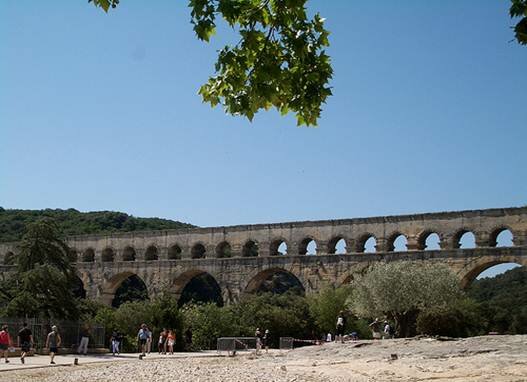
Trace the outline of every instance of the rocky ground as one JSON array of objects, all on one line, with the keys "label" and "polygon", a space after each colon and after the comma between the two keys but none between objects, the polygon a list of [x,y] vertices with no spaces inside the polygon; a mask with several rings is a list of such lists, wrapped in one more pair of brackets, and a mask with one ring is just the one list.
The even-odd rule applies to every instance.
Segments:
[{"label": "rocky ground", "polygon": [[306,347],[287,352],[274,352],[256,357],[243,353],[233,357],[166,359],[101,363],[76,366],[34,369],[0,373],[0,381],[40,381],[44,382],[81,381],[172,381],[232,382],[271,381],[282,382],[321,381],[453,381],[466,382],[479,381],[512,382],[527,381],[527,335],[521,336],[489,336],[450,341],[443,341],[429,338],[350,342],[343,345],[335,343]]}]

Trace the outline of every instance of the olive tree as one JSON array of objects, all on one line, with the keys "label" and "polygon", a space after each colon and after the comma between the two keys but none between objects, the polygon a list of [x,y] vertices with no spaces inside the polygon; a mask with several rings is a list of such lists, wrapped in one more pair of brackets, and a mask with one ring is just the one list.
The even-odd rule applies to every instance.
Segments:
[{"label": "olive tree", "polygon": [[424,310],[432,308],[447,308],[460,299],[463,295],[457,276],[445,265],[421,262],[396,261],[392,262],[373,264],[368,272],[352,281],[352,294],[349,301],[349,306],[354,313],[363,317],[384,317],[395,322],[398,335],[405,337],[415,335],[416,320],[419,313]]}]

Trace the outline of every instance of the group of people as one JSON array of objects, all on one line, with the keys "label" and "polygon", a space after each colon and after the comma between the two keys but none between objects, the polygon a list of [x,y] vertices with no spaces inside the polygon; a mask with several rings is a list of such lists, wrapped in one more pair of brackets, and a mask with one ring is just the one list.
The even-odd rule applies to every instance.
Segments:
[{"label": "group of people", "polygon": [[269,348],[270,340],[270,333],[269,329],[267,329],[262,333],[258,327],[255,332],[256,342],[256,354],[258,355],[262,348],[264,348],[267,354]]},{"label": "group of people", "polygon": [[[25,359],[27,355],[34,346],[33,334],[27,323],[23,323],[22,327],[19,331],[17,337],[17,345],[21,350],[20,362],[25,365]],[[55,364],[54,359],[62,342],[57,326],[52,326],[51,331],[47,334],[46,339],[45,348],[49,349],[50,360],[50,364]],[[13,342],[7,325],[3,325],[0,334],[0,351],[5,360],[5,363],[9,363],[8,354],[10,351],[14,351]]]},{"label": "group of people", "polygon": [[[173,354],[176,343],[176,330],[163,328],[159,335],[158,342],[158,350],[159,354]],[[137,336],[138,343],[141,356],[145,356],[146,354],[150,354],[152,346],[152,341],[153,333],[144,322],[140,327]],[[192,343],[192,329],[190,326],[185,332],[185,341],[188,348]]]},{"label": "group of people", "polygon": [[[373,339],[391,339],[395,337],[394,327],[386,320],[382,323],[377,317],[373,322],[369,324],[369,327],[372,332]],[[349,338],[352,340],[358,340],[358,334],[355,330],[349,335],[345,335],[346,318],[344,312],[340,311],[337,318],[335,330],[335,336],[334,340],[344,343],[345,338]],[[328,333],[325,338],[326,342],[333,342],[332,334]]]},{"label": "group of people", "polygon": [[168,354],[166,353],[173,354],[174,348],[176,341],[176,330],[168,330],[164,328],[160,333],[158,341],[158,350],[159,354]]},{"label": "group of people", "polygon": [[372,331],[372,335],[373,339],[391,339],[395,337],[395,331],[392,325],[391,326],[387,320],[385,320],[382,322],[377,318],[371,323],[369,325]]}]

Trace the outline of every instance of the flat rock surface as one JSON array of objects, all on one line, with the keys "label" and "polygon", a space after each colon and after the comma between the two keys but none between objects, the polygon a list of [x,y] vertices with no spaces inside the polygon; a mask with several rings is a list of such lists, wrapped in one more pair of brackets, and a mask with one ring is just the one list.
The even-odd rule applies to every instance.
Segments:
[{"label": "flat rock surface", "polygon": [[[40,381],[44,382],[79,381],[185,381],[229,382],[274,381],[278,382],[325,381],[471,381],[508,381],[512,382],[527,381],[527,335],[510,336],[488,336],[448,341],[427,338],[348,342],[344,344],[335,343],[306,347],[287,352],[275,351],[255,357],[251,354],[240,353],[235,357],[195,357],[191,355],[172,357],[151,357],[141,361],[135,358],[115,360],[101,359],[93,363],[83,363],[79,366],[63,366],[11,371],[6,370],[0,373],[0,381]],[[1,363],[0,371],[5,364]]]}]

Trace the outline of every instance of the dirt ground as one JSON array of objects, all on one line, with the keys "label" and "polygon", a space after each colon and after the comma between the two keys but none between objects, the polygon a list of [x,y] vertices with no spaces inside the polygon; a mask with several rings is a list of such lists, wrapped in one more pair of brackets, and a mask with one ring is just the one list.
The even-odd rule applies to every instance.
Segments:
[{"label": "dirt ground", "polygon": [[349,382],[376,381],[451,381],[468,382],[477,381],[512,382],[527,381],[527,335],[518,336],[488,336],[448,341],[426,338],[351,342],[344,344],[333,343],[306,347],[286,352],[272,352],[258,356],[240,353],[235,357],[152,359],[112,362],[102,362],[84,365],[0,372],[0,381],[16,382],[21,381],[57,382],[66,381],[172,381],[228,382],[273,381],[278,382],[325,381]]}]

